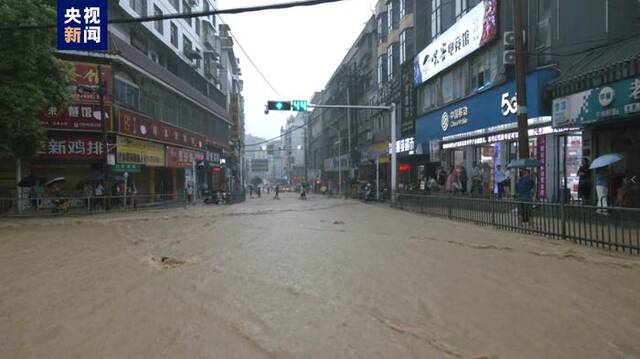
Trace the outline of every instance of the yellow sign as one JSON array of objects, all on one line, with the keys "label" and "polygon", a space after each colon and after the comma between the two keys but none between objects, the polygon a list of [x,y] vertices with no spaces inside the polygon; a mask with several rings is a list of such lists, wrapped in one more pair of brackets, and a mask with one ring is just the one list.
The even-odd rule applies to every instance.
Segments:
[{"label": "yellow sign", "polygon": [[149,166],[166,166],[165,151],[165,146],[160,144],[130,138],[121,136],[117,136],[117,164],[141,164]]}]

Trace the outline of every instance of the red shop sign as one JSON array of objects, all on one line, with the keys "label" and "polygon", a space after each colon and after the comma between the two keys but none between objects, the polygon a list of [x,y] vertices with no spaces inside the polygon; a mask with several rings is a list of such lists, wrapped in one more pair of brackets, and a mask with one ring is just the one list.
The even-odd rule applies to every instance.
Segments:
[{"label": "red shop sign", "polygon": [[213,174],[214,173],[218,173],[222,172],[222,167],[218,166],[214,166],[212,169]]},{"label": "red shop sign", "polygon": [[205,155],[192,150],[170,146],[167,146],[167,159],[168,167],[181,168],[191,168],[195,160],[196,162],[198,157],[202,157]]},{"label": "red shop sign", "polygon": [[[99,87],[98,64],[79,62],[68,62],[73,68],[74,78],[67,87],[70,93],[70,97],[73,102],[86,103],[99,103]],[[101,65],[103,83],[105,84],[104,93],[104,103],[109,105],[112,101],[112,96],[111,69],[109,65]]]},{"label": "red shop sign", "polygon": [[83,159],[100,160],[104,158],[104,143],[98,137],[68,135],[62,136],[54,134],[52,137],[51,133],[37,154],[37,159]]},{"label": "red shop sign", "polygon": [[399,166],[399,170],[402,171],[409,171],[410,169],[410,165],[406,164],[403,164]]},{"label": "red shop sign", "polygon": [[[90,130],[97,131],[102,131],[101,110],[99,105],[95,104],[71,104],[64,108],[58,109],[54,107],[49,108],[47,111],[40,114],[39,119],[42,125],[47,128],[72,129]],[[105,116],[110,119],[110,107],[105,105]],[[110,129],[110,121],[107,121],[107,129]]]},{"label": "red shop sign", "polygon": [[196,148],[203,149],[206,144],[207,139],[205,136],[193,133],[165,123],[157,121],[143,115],[120,109],[119,112],[119,133],[126,134],[142,138],[155,140]]}]

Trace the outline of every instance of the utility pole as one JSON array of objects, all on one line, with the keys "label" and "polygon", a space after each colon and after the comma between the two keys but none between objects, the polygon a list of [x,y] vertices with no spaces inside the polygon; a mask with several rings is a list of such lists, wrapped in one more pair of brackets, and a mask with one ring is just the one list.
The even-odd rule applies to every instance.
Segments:
[{"label": "utility pole", "polygon": [[529,159],[528,121],[528,117],[526,93],[526,50],[524,46],[524,40],[523,35],[524,33],[522,13],[522,0],[513,0],[514,33],[516,58],[515,65],[515,76],[517,91],[517,108],[518,139],[519,159]]},{"label": "utility pole", "polygon": [[104,149],[103,176],[104,185],[105,189],[111,187],[107,185],[108,159],[109,149],[108,150],[107,129],[107,119],[105,115],[104,106],[104,81],[102,71],[102,67],[100,64],[97,66],[98,74],[98,90],[100,110],[100,117],[102,124],[102,137]]}]

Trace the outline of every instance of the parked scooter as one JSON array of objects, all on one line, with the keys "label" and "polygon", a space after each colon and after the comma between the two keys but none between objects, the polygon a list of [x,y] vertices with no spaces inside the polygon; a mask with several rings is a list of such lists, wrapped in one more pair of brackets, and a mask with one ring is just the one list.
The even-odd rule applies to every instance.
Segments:
[{"label": "parked scooter", "polygon": [[205,193],[205,197],[202,201],[206,204],[224,204],[229,203],[228,200],[229,200],[227,192],[221,191],[215,191],[213,192]]}]

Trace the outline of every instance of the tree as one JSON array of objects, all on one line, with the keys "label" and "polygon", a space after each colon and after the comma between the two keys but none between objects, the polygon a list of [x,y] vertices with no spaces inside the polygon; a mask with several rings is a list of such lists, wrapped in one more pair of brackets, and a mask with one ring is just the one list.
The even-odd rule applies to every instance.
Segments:
[{"label": "tree", "polygon": [[[38,113],[53,105],[58,108],[65,105],[68,99],[66,85],[72,75],[71,70],[54,56],[56,41],[56,28],[47,29],[20,29],[0,30],[0,114],[0,158],[14,158],[19,163],[21,159],[29,159],[35,156],[45,138],[45,132],[38,120]],[[56,20],[56,0],[3,0],[0,4],[0,23],[2,27],[14,25],[34,25],[50,24]]]},{"label": "tree", "polygon": [[255,176],[251,179],[250,183],[254,186],[258,186],[262,184],[263,182],[262,178],[258,176]]}]

